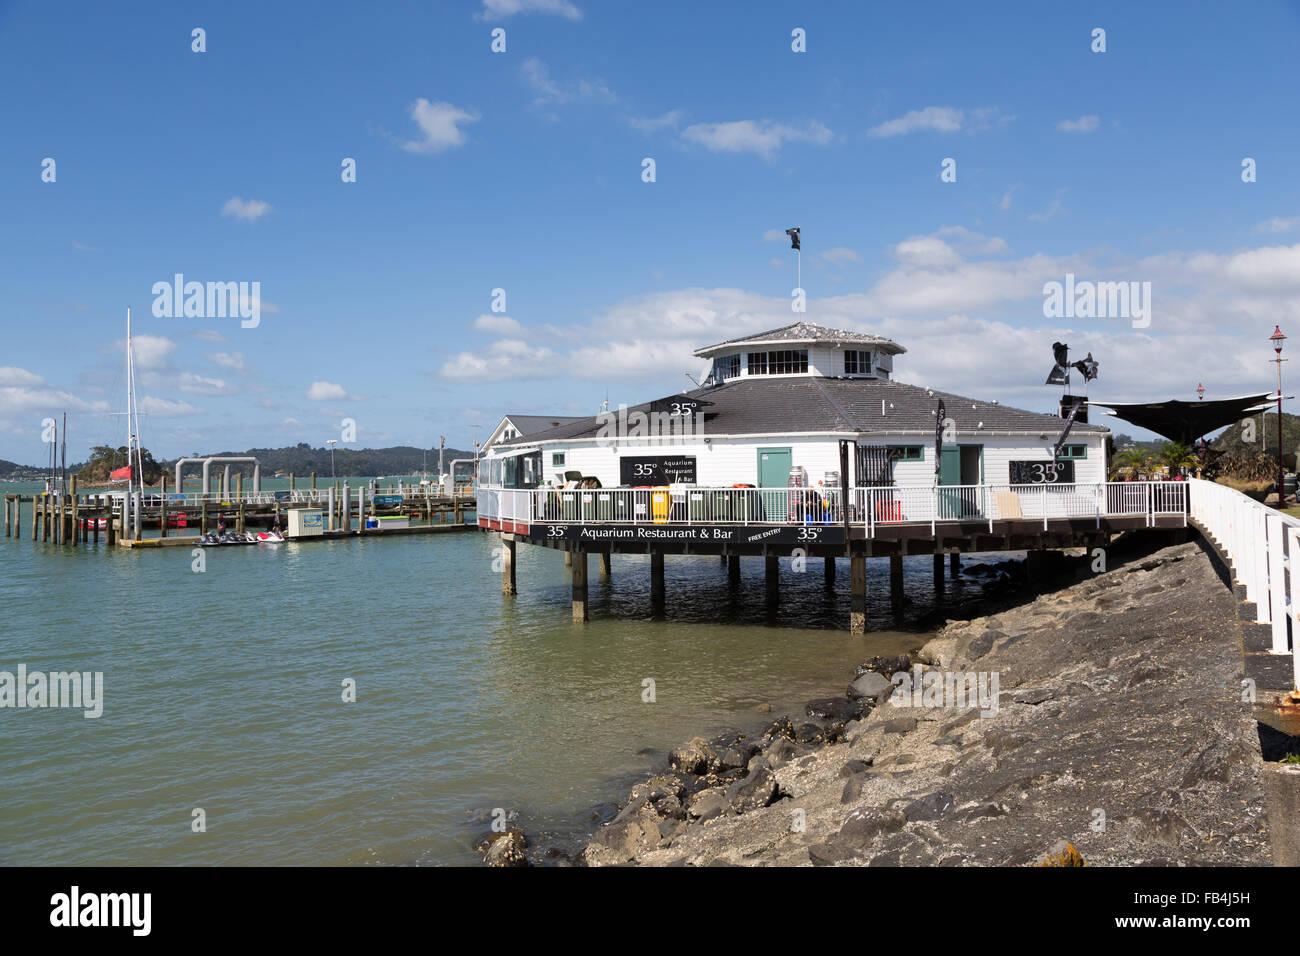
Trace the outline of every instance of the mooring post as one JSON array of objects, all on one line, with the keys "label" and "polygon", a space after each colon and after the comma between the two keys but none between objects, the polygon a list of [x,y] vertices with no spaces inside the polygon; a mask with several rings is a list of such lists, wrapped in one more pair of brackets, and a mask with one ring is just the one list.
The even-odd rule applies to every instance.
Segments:
[{"label": "mooring post", "polygon": [[949,554],[950,572],[955,577],[960,573],[960,553],[954,550]]},{"label": "mooring post", "polygon": [[52,499],[50,494],[46,493],[42,499],[42,542],[49,542],[51,535],[50,525],[52,513]]},{"label": "mooring post", "polygon": [[775,600],[779,598],[779,555],[769,551],[765,555],[765,580],[766,596],[768,600]]},{"label": "mooring post", "polygon": [[79,535],[84,542],[84,534],[78,525],[79,511],[79,505],[77,489],[77,475],[72,475],[69,480],[71,516],[71,543],[75,546],[78,542]]},{"label": "mooring post", "polygon": [[159,512],[160,520],[160,536],[165,539],[168,536],[167,531],[167,509],[166,505],[167,497],[167,477],[165,469],[160,476],[160,508]]},{"label": "mooring post", "polygon": [[600,551],[600,574],[602,578],[609,578],[612,572],[611,563],[611,551]]},{"label": "mooring post", "polygon": [[738,583],[741,577],[740,568],[740,556],[736,554],[730,554],[727,556],[728,574],[729,582],[734,583]]},{"label": "mooring post", "polygon": [[133,540],[138,541],[142,540],[142,523],[143,501],[143,491],[135,493],[136,497],[133,503]]},{"label": "mooring post", "polygon": [[342,494],[342,528],[346,534],[351,532],[351,491],[350,484],[344,480]]},{"label": "mooring post", "polygon": [[100,515],[103,509],[103,501],[102,496],[96,495],[94,511],[95,517],[93,521],[93,531],[92,535],[94,544],[98,546],[99,540],[99,529]]},{"label": "mooring post", "polygon": [[901,610],[903,603],[903,554],[890,554],[890,578],[891,606],[895,612]]},{"label": "mooring post", "polygon": [[564,555],[565,567],[568,568],[572,567],[573,562],[573,558],[571,550],[566,549]]},{"label": "mooring post", "polygon": [[315,493],[317,489],[317,473],[313,471],[310,474],[310,488],[312,492],[312,498],[315,499]]},{"label": "mooring post", "polygon": [[11,496],[7,493],[4,498],[4,523],[5,537],[7,538],[11,536],[10,532],[11,528]]},{"label": "mooring post", "polygon": [[16,539],[21,536],[21,508],[22,498],[20,494],[15,496],[14,501],[14,524],[13,535]]},{"label": "mooring post", "polygon": [[850,632],[854,634],[866,634],[866,559],[865,555],[854,554],[850,557],[851,575],[851,599]]},{"label": "mooring post", "polygon": [[829,588],[834,586],[836,578],[836,558],[832,556],[828,556],[824,558],[824,571],[825,585]]},{"label": "mooring post", "polygon": [[502,559],[502,593],[508,595],[513,595],[517,593],[515,564],[516,548],[516,543],[513,536],[500,535]]},{"label": "mooring post", "polygon": [[205,498],[201,503],[200,528],[201,535],[207,533],[209,521],[208,514],[208,504]]},{"label": "mooring post", "polygon": [[106,517],[106,542],[108,546],[115,546],[117,539],[117,531],[114,519],[111,496],[108,500],[108,511]]},{"label": "mooring post", "polygon": [[358,534],[361,535],[365,533],[366,525],[366,487],[363,485],[358,488]]},{"label": "mooring post", "polygon": [[575,623],[587,623],[588,617],[587,552],[579,548],[574,555],[572,566],[572,597],[573,619]]},{"label": "mooring post", "polygon": [[665,599],[664,572],[664,555],[662,551],[656,551],[652,550],[650,554],[651,588],[651,604],[657,606],[663,604]]},{"label": "mooring post", "polygon": [[33,495],[33,508],[31,537],[34,542],[38,539],[38,519],[40,510],[39,499],[36,495]]},{"label": "mooring post", "polygon": [[327,530],[331,531],[335,531],[335,497],[333,485],[331,485],[327,491],[328,526]]},{"label": "mooring post", "polygon": [[945,590],[944,557],[942,553],[934,553],[933,560],[934,588],[937,593],[941,593]]}]

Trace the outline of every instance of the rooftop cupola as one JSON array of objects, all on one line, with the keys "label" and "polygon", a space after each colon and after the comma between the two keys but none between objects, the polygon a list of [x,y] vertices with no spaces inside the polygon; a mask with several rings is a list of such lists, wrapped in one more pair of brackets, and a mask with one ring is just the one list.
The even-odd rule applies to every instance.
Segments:
[{"label": "rooftop cupola", "polygon": [[863,332],[831,329],[802,322],[695,350],[695,356],[714,360],[708,383],[718,385],[737,379],[750,377],[791,376],[888,380],[892,371],[892,357],[906,351],[901,345],[885,337]]}]

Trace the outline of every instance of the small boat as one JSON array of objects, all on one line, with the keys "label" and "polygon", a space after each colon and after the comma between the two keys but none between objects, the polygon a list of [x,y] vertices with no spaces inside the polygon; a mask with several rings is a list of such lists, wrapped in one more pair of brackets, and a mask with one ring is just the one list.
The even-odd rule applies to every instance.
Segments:
[{"label": "small boat", "polygon": [[286,540],[278,531],[274,530],[258,533],[254,536],[259,544],[282,544]]}]

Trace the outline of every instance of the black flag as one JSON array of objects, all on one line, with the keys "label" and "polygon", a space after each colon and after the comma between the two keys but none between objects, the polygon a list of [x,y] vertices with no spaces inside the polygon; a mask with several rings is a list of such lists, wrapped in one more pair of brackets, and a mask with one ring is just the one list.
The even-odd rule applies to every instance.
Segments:
[{"label": "black flag", "polygon": [[945,411],[944,401],[940,399],[937,406],[936,417],[935,440],[935,471],[936,481],[939,479],[940,473],[943,433],[944,429]]},{"label": "black flag", "polygon": [[1085,359],[1077,362],[1071,363],[1071,367],[1077,369],[1084,377],[1086,382],[1097,378],[1098,373],[1099,363],[1095,361],[1089,352]]},{"label": "black flag", "polygon": [[1045,384],[1067,384],[1069,371],[1068,352],[1068,345],[1056,341],[1053,346],[1055,364],[1047,379]]},{"label": "black flag", "polygon": [[801,250],[800,237],[800,227],[795,227],[786,230],[786,234],[790,237],[792,244],[791,248],[794,250]]}]

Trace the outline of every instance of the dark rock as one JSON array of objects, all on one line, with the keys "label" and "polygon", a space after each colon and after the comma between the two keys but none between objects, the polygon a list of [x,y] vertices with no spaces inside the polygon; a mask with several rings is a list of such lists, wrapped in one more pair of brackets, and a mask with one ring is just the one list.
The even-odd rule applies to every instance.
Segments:
[{"label": "dark rock", "polygon": [[970,820],[1001,817],[1007,815],[1011,809],[1005,804],[990,801],[962,810],[962,819]]},{"label": "dark rock", "polygon": [[729,802],[725,791],[716,788],[702,791],[691,797],[687,806],[688,815],[692,818],[704,821],[721,815],[729,809]]},{"label": "dark rock", "polygon": [[934,740],[934,746],[956,746],[960,747],[963,738],[963,734],[957,733]]},{"label": "dark rock", "polygon": [[773,772],[765,768],[732,784],[726,792],[726,798],[736,813],[741,814],[767,806],[775,800],[777,795],[777,782]]},{"label": "dark rock", "polygon": [[832,866],[855,859],[857,855],[848,847],[831,841],[810,846],[808,850],[810,861],[813,866]]},{"label": "dark rock", "polygon": [[860,677],[869,672],[877,673],[888,679],[896,672],[908,670],[911,666],[911,660],[907,654],[902,654],[892,658],[886,658],[878,656],[858,665],[855,669],[855,677]]},{"label": "dark rock", "polygon": [[771,767],[778,767],[792,758],[796,752],[795,743],[790,738],[778,737],[769,746],[765,752],[764,756]]},{"label": "dark rock", "polygon": [[479,848],[483,854],[485,863],[490,867],[527,867],[528,863],[525,854],[528,845],[523,830],[514,826],[503,832],[490,834],[481,844]]},{"label": "dark rock", "polygon": [[858,798],[861,792],[863,785],[868,778],[867,773],[857,773],[850,776],[846,782],[841,797],[841,804],[847,804],[855,802]]},{"label": "dark rock", "polygon": [[849,777],[858,774],[867,772],[871,765],[872,761],[859,759],[854,758],[847,761],[842,767],[838,774],[839,777]]},{"label": "dark rock", "polygon": [[798,726],[796,733],[796,742],[817,744],[825,742],[825,734],[822,727],[816,724],[810,722],[806,722]]},{"label": "dark rock", "polygon": [[1052,700],[1056,696],[1054,690],[1043,688],[1041,689],[1026,689],[1015,692],[1012,696],[1012,700],[1016,703],[1031,705],[1037,705],[1045,701]]},{"label": "dark rock", "polygon": [[881,674],[868,670],[849,684],[846,693],[847,697],[854,699],[864,698],[873,700],[877,700],[881,695],[892,692],[893,683]]},{"label": "dark rock", "polygon": [[908,822],[921,821],[932,821],[940,819],[949,813],[955,804],[951,793],[940,791],[929,794],[914,801],[903,809],[903,815]]},{"label": "dark rock", "polygon": [[636,815],[603,828],[589,841],[583,852],[583,860],[590,866],[625,864],[632,861],[641,854],[657,848],[660,840],[660,821],[649,808],[642,808]]},{"label": "dark rock", "polygon": [[685,773],[700,775],[715,767],[717,756],[707,741],[700,737],[695,737],[674,749],[669,756],[669,763],[673,768]]},{"label": "dark rock", "polygon": [[805,712],[809,717],[845,720],[852,719],[858,716],[861,711],[859,705],[843,696],[817,699],[809,702],[805,707]]},{"label": "dark rock", "polygon": [[836,841],[844,845],[861,847],[880,835],[901,830],[907,821],[903,814],[895,810],[859,808],[850,812],[839,830]]},{"label": "dark rock", "polygon": [[762,736],[764,740],[771,740],[779,737],[783,737],[790,740],[794,740],[795,736],[793,724],[789,717],[782,717],[769,726]]}]

